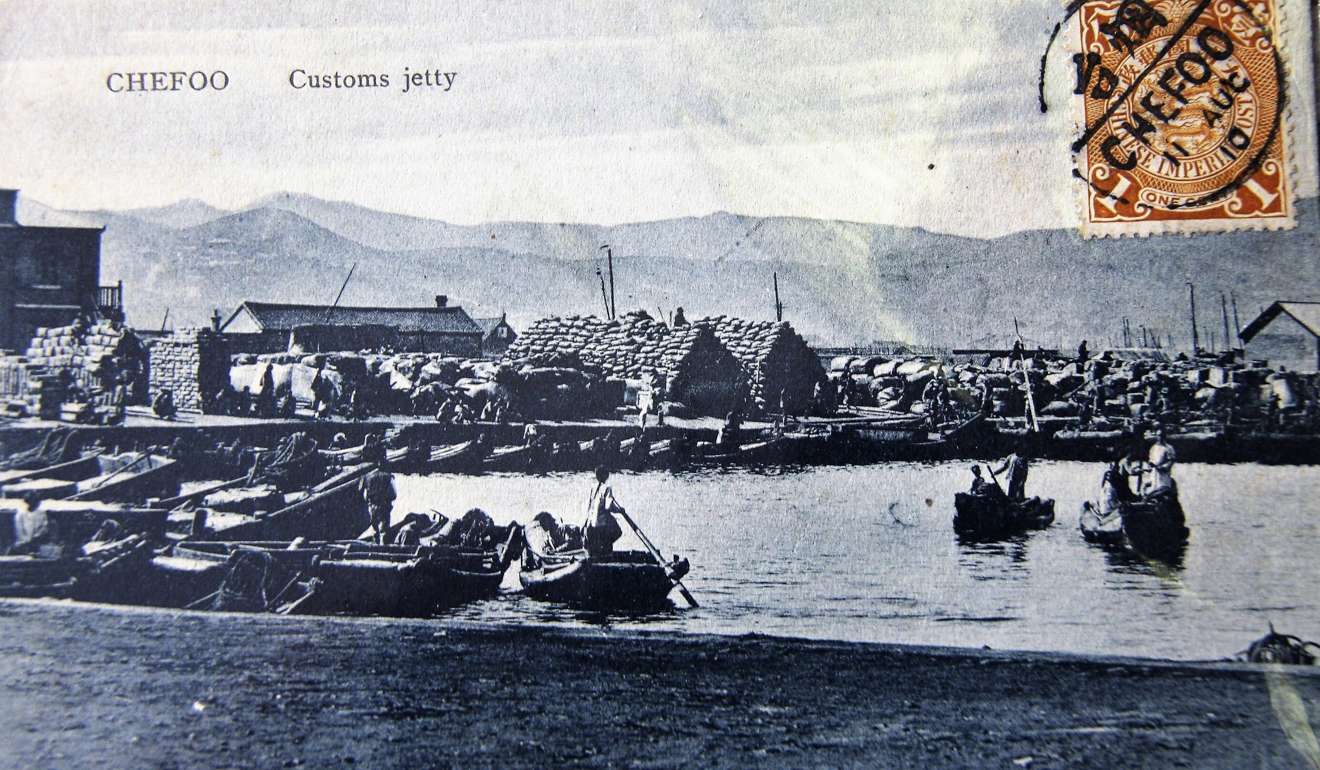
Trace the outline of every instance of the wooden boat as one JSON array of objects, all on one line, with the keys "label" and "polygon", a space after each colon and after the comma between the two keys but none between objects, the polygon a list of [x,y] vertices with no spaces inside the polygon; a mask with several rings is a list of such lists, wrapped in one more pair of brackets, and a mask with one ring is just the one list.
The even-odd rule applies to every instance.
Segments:
[{"label": "wooden boat", "polygon": [[0,471],[0,493],[6,486],[36,479],[51,479],[63,481],[77,481],[85,479],[98,473],[101,465],[97,461],[98,453],[88,453],[74,459],[46,466],[25,469],[21,468]]},{"label": "wooden boat", "polygon": [[153,553],[150,541],[137,534],[106,543],[90,543],[79,551],[71,548],[58,549],[55,556],[36,554],[0,556],[0,597],[48,597],[99,600],[104,597],[104,587],[121,582],[123,575],[136,574]]},{"label": "wooden boat", "polygon": [[96,459],[99,473],[78,482],[75,491],[63,499],[78,501],[132,502],[153,498],[163,498],[179,494],[180,469],[176,460],[167,457],[145,453],[127,453],[116,455],[98,455]]},{"label": "wooden boat", "polygon": [[1054,500],[1035,497],[1019,501],[1011,501],[1001,495],[960,493],[955,494],[954,530],[963,536],[981,538],[992,538],[1001,537],[1029,530],[1047,528],[1054,520]]},{"label": "wooden boat", "polygon": [[480,467],[486,452],[485,445],[477,441],[467,441],[433,448],[429,457],[414,471],[421,473],[445,473],[460,472]]},{"label": "wooden boat", "polygon": [[186,542],[176,545],[170,560],[157,559],[155,567],[180,583],[204,574],[215,580],[209,592],[192,595],[195,607],[279,612],[283,614],[335,614],[401,616],[420,616],[473,599],[495,596],[509,564],[522,552],[521,527],[510,525],[505,542],[491,550],[469,550],[446,546],[381,546],[359,541],[324,543],[282,542]]},{"label": "wooden boat", "polygon": [[642,551],[620,551],[599,559],[588,558],[583,550],[560,554],[536,555],[529,553],[519,574],[520,581],[526,594],[534,599],[564,603],[577,607],[593,609],[645,610],[663,607],[673,586],[671,579],[679,579],[688,572],[689,566],[687,560],[677,560],[662,568],[649,553]]},{"label": "wooden boat", "polygon": [[176,510],[170,519],[173,530],[197,539],[232,541],[255,540],[291,540],[298,537],[320,540],[354,539],[370,526],[370,517],[358,488],[359,480],[376,466],[361,465],[348,468],[306,491],[294,495],[280,508],[251,514],[216,511],[200,508],[193,510]]},{"label": "wooden boat", "polygon": [[714,444],[700,445],[697,459],[707,463],[730,464],[738,463],[751,464],[773,463],[782,461],[790,440],[782,437],[772,439],[746,443],[733,447],[720,447]]},{"label": "wooden boat", "polygon": [[524,472],[537,469],[543,458],[543,448],[539,446],[509,445],[495,448],[490,454],[483,458],[481,464],[481,470],[488,472]]},{"label": "wooden boat", "polygon": [[1180,555],[1190,533],[1180,504],[1176,497],[1163,497],[1153,500],[1142,500],[1120,503],[1118,510],[1103,517],[1091,502],[1085,502],[1079,521],[1079,527],[1086,541],[1109,545],[1125,546],[1142,555],[1154,558],[1175,558]]}]

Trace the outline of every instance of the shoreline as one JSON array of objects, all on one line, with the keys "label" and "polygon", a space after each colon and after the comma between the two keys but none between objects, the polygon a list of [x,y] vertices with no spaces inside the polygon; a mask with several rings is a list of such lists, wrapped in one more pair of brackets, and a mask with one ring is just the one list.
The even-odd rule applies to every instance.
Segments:
[{"label": "shoreline", "polygon": [[277,618],[156,610],[19,599],[0,603],[0,703],[0,727],[15,743],[5,762],[83,765],[102,759],[114,766],[209,765],[405,767],[452,764],[466,766],[799,766],[803,765],[1060,767],[1187,766],[1194,767],[1305,766],[1306,760],[1289,742],[1306,725],[1286,724],[1276,712],[1280,687],[1311,707],[1320,701],[1320,669],[808,639],[425,620]]}]

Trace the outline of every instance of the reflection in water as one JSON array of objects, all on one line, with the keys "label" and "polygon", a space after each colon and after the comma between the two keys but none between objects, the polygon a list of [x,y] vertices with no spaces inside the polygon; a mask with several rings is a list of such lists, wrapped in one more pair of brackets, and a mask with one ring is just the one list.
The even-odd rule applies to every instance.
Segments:
[{"label": "reflection in water", "polygon": [[[473,621],[659,628],[722,633],[760,633],[829,638],[1203,658],[1220,657],[1242,648],[1268,621],[1306,638],[1320,637],[1320,559],[1320,520],[1310,510],[1320,490],[1320,468],[1179,465],[1176,472],[1194,544],[1172,565],[1086,544],[1076,525],[1082,501],[1093,496],[1103,468],[1097,464],[1046,462],[1033,465],[1028,494],[1054,498],[1059,519],[1049,528],[993,543],[960,542],[952,533],[953,495],[967,484],[966,463],[899,463],[856,467],[621,473],[611,479],[620,501],[665,554],[680,553],[693,563],[685,582],[703,605],[640,616],[594,616],[519,596],[516,571],[506,576],[505,595],[452,610],[445,617]],[[480,506],[501,523],[545,509],[576,524],[583,517],[590,488],[589,473],[537,475],[398,477],[397,515],[434,508],[450,515]],[[618,547],[641,549],[629,532]]]}]

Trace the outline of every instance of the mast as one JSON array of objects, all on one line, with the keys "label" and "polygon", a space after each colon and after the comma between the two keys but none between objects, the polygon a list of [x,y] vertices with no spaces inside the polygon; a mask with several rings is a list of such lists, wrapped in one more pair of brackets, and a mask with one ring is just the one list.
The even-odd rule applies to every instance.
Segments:
[{"label": "mast", "polygon": [[1238,314],[1235,292],[1230,289],[1230,301],[1232,306],[1234,325],[1236,332],[1236,339],[1238,344],[1241,345],[1241,326]]},{"label": "mast", "polygon": [[1224,292],[1220,291],[1222,317],[1224,337],[1225,349],[1231,350],[1236,347],[1232,342],[1227,306],[1227,300]]},{"label": "mast", "polygon": [[604,276],[598,265],[596,271],[600,284],[605,316],[606,316],[607,320],[612,317],[610,311],[609,301],[606,289]]},{"label": "mast", "polygon": [[1186,284],[1189,290],[1190,317],[1191,321],[1192,339],[1192,354],[1195,355],[1198,351],[1200,347],[1199,338],[1199,332],[1197,327],[1194,284],[1189,281]]},{"label": "mast", "polygon": [[780,300],[779,290],[777,278],[777,272],[773,272],[773,280],[775,304],[776,321],[782,322],[783,318],[783,306]]},{"label": "mast", "polygon": [[612,258],[612,251],[609,245],[605,244],[599,248],[606,250],[609,279],[608,314],[611,320],[615,318],[617,309],[616,301],[613,263]]}]

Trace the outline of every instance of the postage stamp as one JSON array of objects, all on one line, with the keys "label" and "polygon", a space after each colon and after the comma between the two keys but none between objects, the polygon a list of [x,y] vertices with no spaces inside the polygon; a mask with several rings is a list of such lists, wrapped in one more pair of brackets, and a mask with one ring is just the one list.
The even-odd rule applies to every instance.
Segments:
[{"label": "postage stamp", "polygon": [[1079,134],[1071,148],[1076,155],[1075,173],[1085,184],[1081,228],[1085,236],[1225,231],[1239,229],[1282,229],[1295,224],[1289,188],[1286,69],[1277,34],[1281,22],[1275,0],[1091,0],[1075,5],[1081,47],[1073,56]]}]

